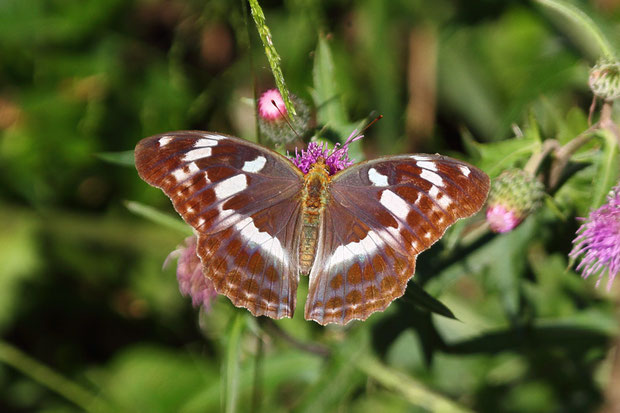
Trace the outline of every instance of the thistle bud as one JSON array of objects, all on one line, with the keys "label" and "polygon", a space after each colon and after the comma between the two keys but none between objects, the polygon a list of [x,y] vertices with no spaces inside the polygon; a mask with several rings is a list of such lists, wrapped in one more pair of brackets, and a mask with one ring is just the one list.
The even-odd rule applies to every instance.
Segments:
[{"label": "thistle bud", "polygon": [[539,207],[544,193],[544,186],[532,176],[523,170],[518,169],[506,170],[497,178],[493,181],[488,203],[486,215],[487,221],[492,231],[499,233],[509,232],[519,225],[524,219]]},{"label": "thistle bud", "polygon": [[309,128],[310,118],[310,111],[307,105],[300,99],[291,94],[291,101],[297,113],[294,117],[286,119],[288,117],[288,113],[281,95],[277,89],[270,89],[263,93],[258,100],[259,125],[261,133],[275,143],[285,144],[293,142],[296,138],[296,132],[301,134]]},{"label": "thistle bud", "polygon": [[607,101],[612,101],[620,97],[620,62],[607,59],[602,59],[590,70],[589,81],[589,85],[595,96]]}]

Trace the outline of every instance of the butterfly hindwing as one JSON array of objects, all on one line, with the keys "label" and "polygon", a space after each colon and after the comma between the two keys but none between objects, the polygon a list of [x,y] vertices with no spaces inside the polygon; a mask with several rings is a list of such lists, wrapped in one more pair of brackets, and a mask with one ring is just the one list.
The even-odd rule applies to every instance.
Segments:
[{"label": "butterfly hindwing", "polygon": [[204,274],[213,282],[217,292],[228,296],[235,305],[247,308],[255,315],[266,315],[273,318],[291,317],[294,311],[298,276],[296,229],[300,218],[301,206],[297,196],[303,183],[303,176],[288,159],[256,144],[225,135],[193,131],[180,131],[146,138],[137,145],[135,155],[137,172],[146,182],[163,190],[185,221],[194,228],[198,236],[197,252],[202,262]]},{"label": "butterfly hindwing", "polygon": [[353,319],[365,319],[375,311],[383,311],[394,299],[403,295],[408,281],[414,274],[417,255],[428,248],[442,236],[447,228],[457,220],[471,215],[479,210],[486,199],[489,187],[489,179],[483,172],[466,163],[436,155],[399,155],[360,163],[342,171],[331,179],[329,203],[326,208],[315,261],[310,277],[309,293],[305,310],[306,318],[315,320],[321,324],[332,323],[344,324]]}]

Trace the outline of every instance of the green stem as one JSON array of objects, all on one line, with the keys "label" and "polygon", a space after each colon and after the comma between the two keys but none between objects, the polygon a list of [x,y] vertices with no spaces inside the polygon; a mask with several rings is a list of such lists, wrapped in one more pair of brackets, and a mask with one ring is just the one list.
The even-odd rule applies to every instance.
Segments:
[{"label": "green stem", "polygon": [[561,0],[534,0],[537,2],[560,13],[581,27],[587,30],[597,43],[603,56],[610,58],[614,56],[613,48],[596,25],[589,16],[576,7]]},{"label": "green stem", "polygon": [[435,412],[452,413],[471,413],[471,411],[442,395],[432,391],[422,384],[411,377],[401,372],[387,366],[378,361],[374,357],[366,356],[358,359],[356,365],[361,371],[387,388],[397,392],[413,405],[421,407],[429,411]]},{"label": "green stem", "polygon": [[289,94],[280,65],[280,61],[281,59],[274,46],[270,30],[266,24],[265,17],[262,9],[257,0],[248,0],[250,5],[251,13],[263,44],[268,61],[278,89],[284,101],[289,117],[296,114],[296,112],[290,99]]},{"label": "green stem", "polygon": [[240,312],[235,317],[230,333],[227,347],[226,366],[225,401],[225,413],[233,413],[237,411],[237,404],[239,396],[241,341],[245,324],[245,315]]},{"label": "green stem", "polygon": [[83,387],[59,374],[47,366],[32,358],[14,346],[4,341],[0,341],[0,362],[4,363],[12,367],[73,403],[81,408],[85,411],[95,413],[110,413],[118,411],[110,406],[100,398]]}]

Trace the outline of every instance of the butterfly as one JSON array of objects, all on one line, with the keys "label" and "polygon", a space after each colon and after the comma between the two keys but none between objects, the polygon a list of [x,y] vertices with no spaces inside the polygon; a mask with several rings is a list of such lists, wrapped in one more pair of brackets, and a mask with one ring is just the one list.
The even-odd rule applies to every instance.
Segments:
[{"label": "butterfly", "polygon": [[228,297],[235,306],[247,308],[254,316],[264,315],[276,319],[293,316],[300,274],[309,276],[309,289],[305,307],[305,318],[324,325],[330,323],[345,324],[353,319],[364,320],[377,311],[383,311],[394,300],[404,294],[408,280],[414,276],[416,257],[437,241],[451,224],[478,211],[485,202],[489,189],[489,178],[485,173],[470,164],[444,156],[420,154],[389,156],[358,163],[331,175],[322,158],[305,174],[283,155],[254,143],[223,134],[197,131],[177,131],[142,139],[135,148],[135,164],[140,177],[149,184],[162,189],[186,223],[193,228],[198,237],[197,254],[201,259],[204,276],[211,280],[217,292]]}]

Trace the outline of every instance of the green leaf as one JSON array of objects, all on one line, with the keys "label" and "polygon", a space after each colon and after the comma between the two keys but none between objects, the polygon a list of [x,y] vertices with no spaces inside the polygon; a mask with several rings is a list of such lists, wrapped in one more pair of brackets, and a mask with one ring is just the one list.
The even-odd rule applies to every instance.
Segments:
[{"label": "green leaf", "polygon": [[594,183],[594,194],[591,205],[591,209],[597,208],[604,202],[609,191],[617,182],[619,161],[618,150],[618,144],[616,138],[612,132],[606,129],[602,129],[598,132],[603,135],[605,142],[602,153],[602,161],[600,164],[600,169],[596,176]]},{"label": "green leaf", "polygon": [[187,235],[192,235],[193,233],[190,227],[181,220],[170,215],[162,212],[154,208],[135,201],[125,201],[125,207],[135,214],[172,229],[179,231]]},{"label": "green leaf", "polygon": [[134,150],[127,150],[129,151],[113,152],[104,152],[95,154],[96,157],[104,161],[114,164],[125,166],[133,167],[135,163],[134,162]]},{"label": "green leaf", "polygon": [[519,163],[524,164],[529,156],[540,149],[541,142],[534,136],[517,137],[496,142],[483,144],[475,142],[464,135],[469,151],[474,151],[479,154],[480,160],[477,164],[480,168],[493,177],[498,175],[504,170],[514,166]]},{"label": "green leaf", "polygon": [[404,297],[404,301],[428,311],[441,315],[448,318],[455,319],[456,318],[452,311],[444,304],[429,294],[420,286],[414,281],[408,283],[406,292]]},{"label": "green leaf", "polygon": [[463,354],[490,353],[497,353],[505,351],[521,351],[525,348],[535,349],[540,348],[559,347],[564,348],[568,346],[585,350],[595,346],[605,346],[610,336],[599,331],[578,326],[569,326],[561,324],[542,326],[524,327],[520,329],[508,329],[487,333],[482,336],[460,342],[449,346],[449,351],[454,353]]},{"label": "green leaf", "polygon": [[274,46],[271,33],[269,28],[266,24],[265,17],[262,9],[257,0],[248,0],[250,5],[251,13],[258,31],[260,37],[263,44],[268,61],[278,89],[284,101],[287,111],[291,116],[297,114],[291,101],[281,68],[280,63],[281,59]]},{"label": "green leaf", "polygon": [[342,93],[336,80],[334,63],[331,51],[325,38],[321,35],[316,49],[313,70],[313,96],[317,110],[317,119],[319,124],[330,126],[338,130],[341,126],[350,124],[348,120],[342,101]]}]

